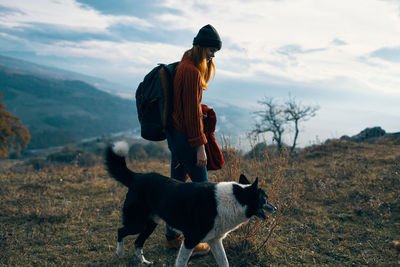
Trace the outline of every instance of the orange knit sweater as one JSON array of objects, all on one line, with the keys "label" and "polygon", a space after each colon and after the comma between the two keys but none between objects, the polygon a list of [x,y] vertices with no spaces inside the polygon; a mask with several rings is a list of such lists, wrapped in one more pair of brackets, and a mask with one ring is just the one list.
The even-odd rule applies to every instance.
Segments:
[{"label": "orange knit sweater", "polygon": [[203,90],[201,86],[200,71],[194,64],[194,63],[190,56],[185,56],[178,66],[175,73],[173,95],[173,106],[172,119],[174,128],[179,131],[187,134],[189,139],[188,140],[191,147],[196,147],[207,143],[206,137],[203,131],[203,118],[201,104]]}]

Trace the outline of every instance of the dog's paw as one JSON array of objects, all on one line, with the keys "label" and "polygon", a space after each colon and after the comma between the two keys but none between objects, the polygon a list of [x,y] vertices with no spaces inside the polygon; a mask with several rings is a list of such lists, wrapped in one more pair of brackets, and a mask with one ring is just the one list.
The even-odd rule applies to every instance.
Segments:
[{"label": "dog's paw", "polygon": [[145,259],[145,257],[144,257],[142,248],[138,247],[136,249],[136,253],[138,258],[138,262],[139,261],[141,265],[149,265],[153,264],[153,263]]},{"label": "dog's paw", "polygon": [[117,257],[121,259],[122,258],[124,257],[124,253],[119,251],[116,251],[116,253]]},{"label": "dog's paw", "polygon": [[151,265],[154,263],[147,260],[143,257],[142,260],[141,264],[144,265]]}]

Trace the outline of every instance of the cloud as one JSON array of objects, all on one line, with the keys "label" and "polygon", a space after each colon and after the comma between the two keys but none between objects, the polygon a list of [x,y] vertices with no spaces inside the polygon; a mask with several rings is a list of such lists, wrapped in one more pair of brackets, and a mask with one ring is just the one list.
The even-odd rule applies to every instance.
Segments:
[{"label": "cloud", "polygon": [[133,16],[124,16],[104,15],[91,7],[78,3],[73,0],[64,0],[56,1],[46,0],[22,1],[4,0],[2,4],[3,10],[6,10],[5,14],[0,18],[0,26],[10,28],[14,28],[18,27],[23,28],[32,27],[36,24],[46,24],[66,28],[70,28],[76,31],[91,32],[105,32],[110,25],[119,24],[127,24],[134,25],[139,28],[150,28],[151,24],[143,20]]},{"label": "cloud", "polygon": [[111,5],[109,0],[77,0],[77,2],[85,5],[98,11],[103,14],[112,15],[119,15],[134,16],[145,20],[166,12],[173,13],[177,10],[171,8],[167,10],[162,4],[162,1],[154,1],[132,0],[122,0],[114,1]]},{"label": "cloud", "polygon": [[[144,66],[150,66],[155,62],[179,60],[183,52],[190,47],[193,39],[199,28],[206,24],[210,23],[216,27],[220,34],[223,42],[223,49],[217,53],[216,60],[218,74],[227,79],[238,80],[244,79],[262,83],[291,84],[289,83],[319,84],[336,81],[342,76],[370,90],[397,91],[397,81],[395,61],[389,60],[388,51],[379,51],[380,47],[396,47],[398,40],[396,36],[399,18],[393,8],[398,6],[398,1],[356,0],[350,2],[332,1],[315,2],[307,0],[289,1],[273,1],[255,0],[249,1],[231,0],[228,6],[225,1],[206,0],[200,1],[168,0],[152,1],[122,0],[112,4],[104,0],[66,0],[52,1],[48,0],[26,1],[3,0],[0,10],[5,15],[0,17],[0,32],[23,42],[33,42],[30,48],[39,54],[56,55],[63,53],[71,57],[81,58],[90,57],[108,61],[110,66],[132,66],[120,70],[121,74],[129,78],[131,68],[139,70]],[[369,58],[364,63],[360,58]],[[379,81],[385,81],[384,86]],[[381,70],[384,65],[385,71]]]},{"label": "cloud", "polygon": [[336,38],[333,40],[332,40],[331,44],[335,45],[336,46],[343,46],[348,44],[346,42]]},{"label": "cloud", "polygon": [[16,14],[20,13],[24,14],[19,10],[11,7],[5,7],[7,6],[0,5],[0,16],[4,16]]},{"label": "cloud", "polygon": [[[167,8],[176,8],[179,12],[175,14],[164,13],[158,19],[163,22],[163,28],[184,28],[191,31],[195,34],[200,27],[207,23],[213,24],[220,33],[223,43],[223,48],[216,56],[217,67],[221,70],[220,74],[239,79],[245,77],[249,79],[260,81],[266,76],[275,76],[275,80],[290,80],[294,82],[317,83],[323,81],[333,81],[340,77],[347,77],[356,83],[365,85],[368,90],[381,91],[383,87],[369,78],[369,73],[381,73],[378,66],[367,65],[357,60],[360,57],[368,55],[378,47],[382,47],[388,43],[398,43],[397,37],[397,26],[400,22],[396,12],[393,8],[398,6],[393,2],[388,2],[372,0],[357,0],[349,2],[328,1],[318,2],[302,0],[296,1],[241,1],[233,0],[227,5],[221,1],[202,0],[202,4],[209,6],[206,13],[203,9],[196,9],[195,2],[176,0],[168,0],[163,3]],[[384,76],[393,82],[386,85],[384,90],[395,91],[398,86],[394,86],[397,80],[394,76]],[[238,64],[234,62],[243,62],[243,68],[238,71]],[[386,68],[393,69],[389,64]]]},{"label": "cloud", "polygon": [[291,45],[286,45],[277,49],[276,51],[277,53],[288,57],[289,59],[294,60],[296,59],[296,55],[299,54],[305,54],[323,51],[327,49],[326,48],[322,48],[306,49],[303,48],[299,45],[293,44]]},{"label": "cloud", "polygon": [[60,41],[50,45],[42,44],[38,44],[34,45],[34,49],[38,52],[45,51],[40,53],[51,55],[61,55],[64,57],[71,57],[69,56],[84,58],[100,59],[112,62],[119,63],[117,62],[134,64],[137,66],[151,66],[160,63],[149,60],[155,58],[156,58],[162,62],[168,62],[173,60],[174,55],[178,54],[180,55],[181,50],[174,46],[162,43],[150,43],[128,42],[101,41],[97,40],[89,40],[80,42]]},{"label": "cloud", "polygon": [[97,32],[78,31],[69,27],[67,27],[49,24],[36,23],[32,23],[28,26],[21,26],[10,28],[0,28],[4,34],[9,34],[7,35],[12,36],[21,40],[28,40],[31,42],[47,43],[47,44],[59,41],[73,41],[77,42],[87,40],[109,40],[113,38],[112,34],[107,33]]},{"label": "cloud", "polygon": [[386,2],[397,4],[398,14],[400,17],[400,0],[382,0],[384,1],[388,1]]},{"label": "cloud", "polygon": [[386,61],[391,62],[400,63],[400,46],[396,47],[387,47],[381,48],[372,52],[370,55],[370,57],[374,57],[382,59]]}]

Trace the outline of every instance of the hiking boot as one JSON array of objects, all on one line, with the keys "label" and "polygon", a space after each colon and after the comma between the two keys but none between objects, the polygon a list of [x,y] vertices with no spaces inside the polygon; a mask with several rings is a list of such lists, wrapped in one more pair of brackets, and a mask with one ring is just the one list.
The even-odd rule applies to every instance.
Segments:
[{"label": "hiking boot", "polygon": [[[210,248],[208,244],[206,243],[201,243],[197,244],[193,251],[191,256],[198,256],[207,254],[210,250]],[[181,236],[178,237],[172,240],[166,240],[164,244],[165,249],[178,249],[180,248],[183,241],[183,237]]]},{"label": "hiking boot", "polygon": [[201,243],[197,244],[193,251],[191,256],[199,256],[207,254],[210,250],[210,248],[208,244],[206,243]]}]

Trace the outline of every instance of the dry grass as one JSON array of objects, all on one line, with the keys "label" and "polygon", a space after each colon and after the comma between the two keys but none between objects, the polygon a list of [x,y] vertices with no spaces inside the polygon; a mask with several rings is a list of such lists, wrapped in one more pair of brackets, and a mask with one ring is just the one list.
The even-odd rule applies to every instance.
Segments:
[{"label": "dry grass", "polygon": [[[295,158],[266,156],[262,159],[243,159],[230,145],[225,145],[227,163],[223,169],[209,174],[212,181],[237,180],[240,173],[245,173],[251,181],[259,177],[261,186],[266,190],[271,202],[279,207],[279,211],[266,222],[253,218],[250,222],[228,236],[224,242],[231,266],[378,266],[395,266],[400,264],[398,251],[392,247],[392,240],[400,240],[400,144],[362,144],[334,142],[328,145],[310,147]],[[108,176],[103,167],[99,165],[91,167],[66,166],[36,171],[11,172],[6,169],[0,170],[0,264],[5,266],[54,265],[99,266],[137,266],[133,247],[134,237],[126,238],[126,257],[120,261],[114,254],[116,243],[116,230],[120,225],[120,209],[127,190]],[[147,258],[155,262],[155,266],[172,265],[177,252],[164,251],[163,246],[165,226],[160,225],[146,243],[144,251]],[[167,175],[169,171],[169,162],[131,162],[130,167],[140,172],[157,171]],[[215,261],[211,255],[192,259],[189,266],[216,266]]]}]

